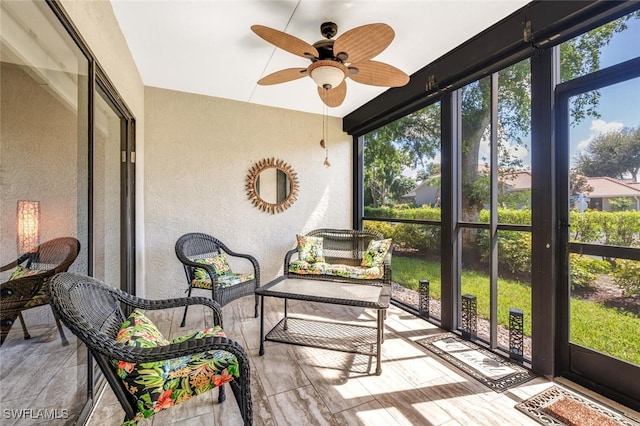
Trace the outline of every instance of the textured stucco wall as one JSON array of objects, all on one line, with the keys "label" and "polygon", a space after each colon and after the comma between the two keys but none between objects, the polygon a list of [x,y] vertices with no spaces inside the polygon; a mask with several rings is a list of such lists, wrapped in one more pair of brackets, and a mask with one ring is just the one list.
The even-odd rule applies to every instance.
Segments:
[{"label": "textured stucco wall", "polygon": [[[350,227],[352,200],[352,157],[351,138],[341,131],[341,119],[331,118],[329,125],[330,168],[323,167],[324,151],[319,145],[322,131],[322,116],[155,88],[145,88],[114,15],[111,4],[106,1],[88,2],[61,0],[61,4],[136,119],[136,201],[137,295],[154,298],[181,296],[185,287],[183,272],[174,252],[175,241],[182,234],[193,231],[208,232],[223,240],[234,250],[253,254],[261,263],[263,283],[272,278],[282,269],[284,253],[295,244],[295,233],[322,227]],[[300,185],[298,200],[285,212],[272,215],[260,211],[248,200],[245,190],[246,173],[255,162],[270,157],[284,160],[297,172]]]},{"label": "textured stucco wall", "polygon": [[107,1],[93,1],[61,0],[61,4],[69,16],[101,66],[135,118],[136,122],[136,216],[136,269],[137,293],[143,296],[145,277],[144,252],[144,205],[143,201],[145,128],[144,117],[144,85],[134,60],[130,52],[126,41],[114,14],[111,2]]},{"label": "textured stucco wall", "polygon": [[[322,227],[351,227],[352,187],[352,138],[341,131],[341,119],[330,118],[329,149],[330,168],[323,167],[324,151],[319,144],[322,137],[322,116],[157,88],[147,87],[145,93],[146,148],[145,153],[145,251],[147,271],[146,295],[152,298],[182,296],[186,287],[183,269],[175,256],[174,245],[179,236],[194,231],[209,233],[223,241],[234,251],[253,254],[260,262],[262,283],[272,279],[283,267],[284,253],[295,245],[295,233]],[[299,198],[288,210],[273,215],[257,210],[246,196],[245,183],[249,169],[257,161],[272,157],[285,161],[297,172],[299,181]]]}]

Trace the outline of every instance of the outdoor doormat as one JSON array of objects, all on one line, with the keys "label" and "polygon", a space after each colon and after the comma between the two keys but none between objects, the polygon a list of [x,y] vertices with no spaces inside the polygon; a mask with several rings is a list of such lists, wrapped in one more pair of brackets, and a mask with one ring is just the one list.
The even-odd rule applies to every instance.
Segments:
[{"label": "outdoor doormat", "polygon": [[611,408],[593,401],[582,395],[554,385],[541,393],[516,405],[517,409],[542,424],[547,425],[592,426],[640,426],[640,420],[636,421]]},{"label": "outdoor doormat", "polygon": [[496,392],[501,392],[536,377],[535,373],[499,355],[485,349],[472,342],[467,341],[452,333],[444,333],[416,341],[416,342],[462,370]]}]

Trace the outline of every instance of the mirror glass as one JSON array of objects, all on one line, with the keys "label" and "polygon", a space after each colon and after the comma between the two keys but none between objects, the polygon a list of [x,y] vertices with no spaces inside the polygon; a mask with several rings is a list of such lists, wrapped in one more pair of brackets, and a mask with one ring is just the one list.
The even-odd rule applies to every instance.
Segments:
[{"label": "mirror glass", "polygon": [[253,165],[248,174],[246,187],[248,196],[252,203],[261,210],[272,214],[283,211],[292,205],[296,199],[298,188],[298,184],[297,175],[290,166],[283,161],[272,158],[259,161]]},{"label": "mirror glass", "polygon": [[274,167],[264,169],[259,175],[256,181],[256,191],[259,197],[264,201],[268,203],[275,204],[281,203],[287,198],[290,193],[290,182],[285,172]]}]

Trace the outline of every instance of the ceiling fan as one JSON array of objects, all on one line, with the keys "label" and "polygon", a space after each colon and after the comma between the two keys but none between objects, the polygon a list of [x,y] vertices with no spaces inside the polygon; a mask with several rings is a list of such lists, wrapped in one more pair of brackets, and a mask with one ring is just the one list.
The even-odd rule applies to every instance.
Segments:
[{"label": "ceiling fan", "polygon": [[289,68],[278,71],[261,78],[257,83],[261,85],[270,85],[282,83],[310,76],[318,86],[318,93],[323,102],[330,107],[336,107],[342,104],[346,95],[346,77],[362,84],[387,87],[399,87],[408,83],[410,77],[399,69],[391,65],[371,59],[386,49],[396,35],[389,25],[382,23],[368,24],[354,28],[333,39],[337,33],[338,27],[334,22],[325,22],[320,26],[321,33],[325,38],[312,45],[292,35],[261,25],[251,25],[252,31],[268,42],[286,51],[310,60],[311,64],[306,68]]}]

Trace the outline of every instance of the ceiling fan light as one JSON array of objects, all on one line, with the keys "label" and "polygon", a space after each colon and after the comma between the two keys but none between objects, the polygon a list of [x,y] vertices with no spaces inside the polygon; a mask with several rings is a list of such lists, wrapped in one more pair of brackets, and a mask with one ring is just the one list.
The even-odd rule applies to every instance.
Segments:
[{"label": "ceiling fan light", "polygon": [[311,77],[318,86],[328,90],[336,87],[341,84],[345,77],[346,73],[346,68],[342,63],[331,60],[321,60],[315,62],[309,66],[308,71]]}]

